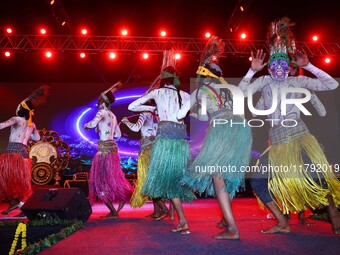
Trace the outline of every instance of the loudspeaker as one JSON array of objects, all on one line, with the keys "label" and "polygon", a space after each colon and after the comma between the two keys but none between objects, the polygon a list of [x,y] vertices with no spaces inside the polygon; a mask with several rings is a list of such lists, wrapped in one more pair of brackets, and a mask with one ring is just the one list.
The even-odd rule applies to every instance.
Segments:
[{"label": "loudspeaker", "polygon": [[81,189],[77,188],[60,188],[42,189],[44,188],[35,190],[33,194],[29,198],[21,208],[22,211],[29,220],[42,219],[58,219],[73,220],[77,219],[85,222],[88,219],[92,212],[91,206],[84,193]]},{"label": "loudspeaker", "polygon": [[64,188],[80,188],[84,193],[88,198],[89,193],[89,189],[88,182],[87,180],[66,180],[64,184]]}]

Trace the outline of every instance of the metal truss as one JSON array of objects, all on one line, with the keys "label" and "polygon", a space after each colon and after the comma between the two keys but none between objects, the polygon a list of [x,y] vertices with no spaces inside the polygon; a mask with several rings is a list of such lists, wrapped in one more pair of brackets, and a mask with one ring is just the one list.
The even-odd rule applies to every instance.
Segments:
[{"label": "metal truss", "polygon": [[[65,35],[0,35],[0,44],[1,50],[13,50],[21,52],[44,50],[63,51],[63,52],[84,50],[92,53],[113,50],[118,53],[134,53],[146,51],[150,53],[160,53],[166,50],[172,49],[184,53],[200,53],[203,49],[208,39],[194,38],[180,38],[174,37],[170,38],[154,37],[143,37],[103,36],[87,36]],[[268,52],[267,44],[265,40],[247,40],[225,39],[225,53],[229,55],[249,56],[251,51],[255,51],[259,49],[263,49]],[[340,56],[340,43],[298,42],[298,45],[306,51],[308,55],[313,57],[326,56]]]}]

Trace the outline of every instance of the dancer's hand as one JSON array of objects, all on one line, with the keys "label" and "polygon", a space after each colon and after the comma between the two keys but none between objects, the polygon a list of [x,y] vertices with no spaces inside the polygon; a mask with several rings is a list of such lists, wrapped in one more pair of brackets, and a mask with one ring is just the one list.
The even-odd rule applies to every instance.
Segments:
[{"label": "dancer's hand", "polygon": [[126,117],[125,117],[120,121],[123,123],[128,122],[128,118]]},{"label": "dancer's hand", "polygon": [[297,50],[296,55],[296,61],[292,60],[291,63],[293,63],[297,65],[298,67],[302,67],[306,66],[309,62],[308,56],[307,55],[305,51],[303,50]]},{"label": "dancer's hand", "polygon": [[262,50],[257,50],[256,56],[255,57],[252,51],[251,54],[252,60],[251,64],[251,68],[252,70],[258,72],[256,71],[261,71],[267,64],[267,62],[264,62],[266,55],[267,54],[262,52],[264,51],[261,49]]}]

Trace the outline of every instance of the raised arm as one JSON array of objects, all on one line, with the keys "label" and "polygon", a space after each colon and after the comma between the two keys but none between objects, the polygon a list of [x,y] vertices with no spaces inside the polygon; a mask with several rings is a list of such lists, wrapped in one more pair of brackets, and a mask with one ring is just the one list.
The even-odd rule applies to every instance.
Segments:
[{"label": "raised arm", "polygon": [[120,121],[129,127],[132,131],[136,132],[140,131],[141,127],[144,125],[146,118],[146,117],[145,113],[141,113],[139,116],[139,117],[136,123],[132,123],[128,120],[129,119],[125,117]]},{"label": "raised arm", "polygon": [[100,121],[103,117],[103,113],[102,110],[99,110],[93,120],[85,124],[84,127],[86,129],[90,129],[95,128]]},{"label": "raised arm", "polygon": [[254,56],[253,52],[251,52],[252,62],[251,61],[251,66],[247,73],[243,78],[239,84],[238,86],[242,91],[245,97],[249,96],[248,95],[248,87],[251,86],[252,95],[253,94],[258,91],[261,90],[264,82],[264,76],[261,77],[257,79],[252,83],[251,84],[251,80],[253,77],[257,72],[262,70],[267,64],[267,62],[264,62],[266,54],[262,52],[264,51],[262,50],[258,50],[255,56]]},{"label": "raised arm", "polygon": [[17,123],[16,118],[18,117],[13,117],[8,120],[4,122],[0,123],[0,130],[4,129],[5,128],[9,127],[16,124]]},{"label": "raised arm", "polygon": [[311,90],[318,91],[322,91],[333,90],[337,88],[339,84],[337,81],[328,74],[322,70],[316,67],[310,63],[306,53],[305,51],[297,51],[297,54],[296,61],[291,61],[296,64],[300,67],[310,72],[315,75],[317,79],[304,76],[298,76],[297,79],[297,85]]},{"label": "raised arm", "polygon": [[146,95],[132,102],[128,107],[129,111],[140,112],[146,111],[155,112],[153,111],[157,108],[153,106],[142,105],[145,103],[151,100],[151,99],[155,99],[155,96],[157,92],[154,90],[153,90]]}]

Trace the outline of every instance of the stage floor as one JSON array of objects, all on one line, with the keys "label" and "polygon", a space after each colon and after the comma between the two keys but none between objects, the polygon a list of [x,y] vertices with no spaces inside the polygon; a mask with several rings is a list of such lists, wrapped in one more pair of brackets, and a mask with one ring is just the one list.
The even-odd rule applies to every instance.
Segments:
[{"label": "stage floor", "polygon": [[[240,241],[215,240],[210,237],[221,231],[215,224],[222,217],[216,200],[211,198],[195,200],[191,203],[184,203],[184,210],[189,223],[191,235],[172,234],[171,229],[175,228],[178,222],[177,216],[175,221],[170,221],[168,217],[161,221],[156,221],[144,217],[152,212],[152,203],[150,202],[138,209],[132,209],[127,203],[120,213],[120,219],[101,219],[100,216],[107,214],[108,210],[105,205],[97,203],[92,208],[93,212],[84,228],[39,254],[92,254],[203,254],[328,254],[339,254],[340,248],[340,237],[333,234],[331,224],[326,222],[311,220],[314,224],[313,226],[305,226],[298,224],[297,214],[291,216],[290,224],[293,232],[289,234],[261,234],[260,230],[268,228],[275,223],[268,211],[260,210],[255,198],[234,198],[232,206],[241,236]],[[14,210],[9,216],[1,215],[1,220],[11,220],[20,210]],[[7,205],[0,202],[0,211],[6,209]],[[310,215],[311,211],[307,211],[306,216]]]}]

